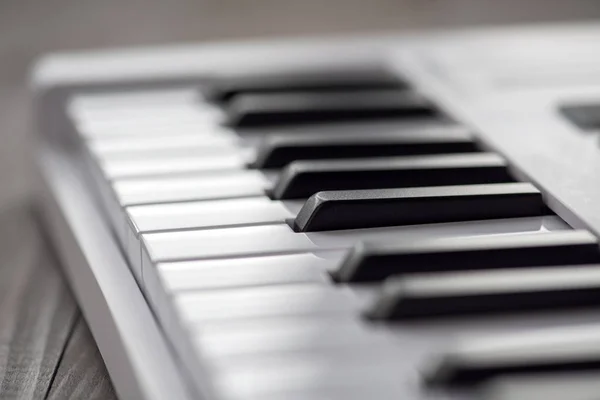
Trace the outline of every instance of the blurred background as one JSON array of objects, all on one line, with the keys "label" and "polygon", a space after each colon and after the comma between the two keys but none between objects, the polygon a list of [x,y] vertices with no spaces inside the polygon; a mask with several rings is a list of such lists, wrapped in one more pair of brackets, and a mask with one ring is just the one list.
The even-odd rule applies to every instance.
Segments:
[{"label": "blurred background", "polygon": [[313,35],[352,32],[366,32],[464,26],[595,19],[600,17],[600,1],[596,0],[162,0],[0,0],[0,208],[26,196],[33,189],[32,174],[30,107],[27,89],[27,75],[32,62],[40,54],[51,51],[96,47],[162,44],[177,41],[201,41],[259,37],[277,37],[297,35]]}]

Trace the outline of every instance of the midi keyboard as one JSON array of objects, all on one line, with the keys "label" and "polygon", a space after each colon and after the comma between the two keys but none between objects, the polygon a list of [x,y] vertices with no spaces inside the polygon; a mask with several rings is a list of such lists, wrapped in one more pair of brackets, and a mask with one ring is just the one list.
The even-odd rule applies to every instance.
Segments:
[{"label": "midi keyboard", "polygon": [[590,400],[600,394],[600,209],[600,58],[594,48],[600,36],[600,26],[583,24],[329,39],[303,39],[50,55],[39,62],[32,78],[38,123],[41,214],[121,398],[235,400],[559,399]]}]

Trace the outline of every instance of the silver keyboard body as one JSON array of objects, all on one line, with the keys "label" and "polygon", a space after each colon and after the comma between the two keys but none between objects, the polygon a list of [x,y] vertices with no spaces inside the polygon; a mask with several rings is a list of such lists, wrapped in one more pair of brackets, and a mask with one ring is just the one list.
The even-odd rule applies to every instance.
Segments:
[{"label": "silver keyboard body", "polygon": [[[237,287],[251,274],[264,274],[264,280],[323,283],[329,289],[324,273],[339,261],[348,246],[363,239],[499,234],[583,228],[600,235],[600,184],[600,141],[596,135],[580,131],[556,111],[559,104],[570,101],[600,100],[600,58],[595,48],[600,38],[600,25],[572,25],[456,32],[416,33],[412,35],[226,44],[51,55],[39,61],[32,79],[38,125],[41,212],[121,399],[281,399],[392,398],[389,393],[402,393],[403,399],[476,399],[475,393],[433,393],[419,388],[418,369],[425,368],[430,357],[456,340],[493,333],[598,323],[600,312],[539,314],[534,317],[491,318],[474,321],[443,321],[404,326],[358,327],[375,331],[373,344],[363,348],[365,365],[344,369],[345,354],[333,346],[322,352],[299,351],[292,355],[296,370],[285,371],[286,361],[270,353],[254,358],[235,346],[260,350],[266,340],[285,342],[295,337],[287,332],[303,322],[292,319],[266,325],[245,323],[246,335],[235,336],[235,328],[215,324],[200,335],[194,334],[202,322],[236,317],[235,310],[224,314],[228,301],[247,304],[257,316],[281,313],[277,298],[299,298],[298,304],[285,304],[301,315],[311,307],[320,305],[337,318],[346,336],[357,326],[347,322],[371,301],[374,288],[339,287],[325,291],[301,285],[273,285],[257,299]],[[298,212],[299,205],[293,201],[274,203],[261,195],[274,177],[254,171],[241,171],[241,166],[252,154],[252,139],[242,144],[212,125],[213,111],[207,106],[200,117],[188,111],[195,85],[211,77],[328,64],[332,53],[337,60],[383,59],[421,91],[448,109],[459,121],[479,134],[484,144],[507,158],[516,175],[534,183],[543,193],[548,204],[566,223],[555,217],[400,228],[381,228],[355,232],[295,234],[283,221]],[[93,108],[152,101],[152,96],[173,106],[169,117],[180,118],[181,138],[157,135],[148,141],[142,121],[135,133],[115,139],[108,150],[93,144],[96,124],[76,132],[73,115],[85,122],[103,118]],[[131,158],[106,157],[107,177],[81,148],[79,136],[89,139],[96,158],[132,145],[163,149],[180,140],[190,140],[188,156],[175,165],[154,166]],[[219,161],[234,171],[206,184],[189,185],[193,177],[182,175],[179,182],[168,175],[197,161],[208,141]],[[328,370],[327,380],[368,379],[373,386],[360,385],[347,392],[308,390],[320,379],[315,362]],[[182,201],[214,189],[215,185],[228,187],[227,197],[255,195],[254,199],[214,200],[212,206]],[[216,132],[196,143],[185,134],[187,124],[195,128],[200,121]],[[120,178],[147,168],[156,167],[156,177],[133,184]],[[338,337],[319,336],[320,321],[298,340],[335,342]],[[271,389],[287,376],[295,376],[296,390]],[[151,201],[177,201],[168,205],[138,206],[151,196]],[[288,264],[290,276],[278,276],[277,263]],[[151,131],[170,129],[154,119]],[[233,225],[216,235],[213,228],[220,224]],[[237,282],[222,273],[225,269],[240,276]],[[225,290],[239,291],[234,296],[218,297]],[[192,230],[198,220],[207,229]],[[390,375],[398,377],[394,386],[389,388]],[[251,210],[231,215],[228,210]],[[265,253],[262,259],[247,258]],[[230,220],[218,218],[224,212]]]}]

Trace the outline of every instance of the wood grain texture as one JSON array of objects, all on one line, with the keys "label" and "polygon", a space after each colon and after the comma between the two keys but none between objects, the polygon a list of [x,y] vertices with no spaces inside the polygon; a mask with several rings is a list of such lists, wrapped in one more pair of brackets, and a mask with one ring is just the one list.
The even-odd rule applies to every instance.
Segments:
[{"label": "wood grain texture", "polygon": [[[56,258],[48,246],[28,205],[15,205],[0,211],[0,399],[44,399],[57,384],[56,377],[61,378],[60,391],[54,390],[61,398],[88,398],[82,393],[110,393],[112,389],[101,358],[83,320],[79,315],[76,303],[59,268]],[[90,375],[82,369],[78,381],[64,379],[68,370],[85,366],[86,371],[97,371]],[[86,363],[82,364],[72,355],[75,350],[86,354]],[[65,352],[66,343],[72,345]]]},{"label": "wood grain texture", "polygon": [[73,333],[70,338],[50,389],[48,399],[56,400],[67,399],[84,399],[112,400],[117,398],[112,385],[107,376],[107,372],[97,348],[94,344],[93,338],[83,317],[79,314]]}]

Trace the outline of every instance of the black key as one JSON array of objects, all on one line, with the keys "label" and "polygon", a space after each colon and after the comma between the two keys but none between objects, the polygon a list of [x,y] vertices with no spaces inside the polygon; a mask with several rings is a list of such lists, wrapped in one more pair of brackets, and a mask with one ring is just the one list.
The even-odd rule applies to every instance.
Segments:
[{"label": "black key", "polygon": [[447,316],[468,315],[545,310],[567,309],[600,305],[600,263],[591,265],[530,268],[511,270],[477,271],[455,273],[421,274],[390,278],[385,282],[379,298],[367,315],[374,319],[403,319]]},{"label": "black key", "polygon": [[544,206],[540,192],[530,184],[523,183],[431,187],[400,189],[384,189],[320,192],[310,197],[299,212],[295,220],[295,229],[302,232],[332,230],[368,228],[390,226],[436,223],[503,218],[536,216],[542,214]]},{"label": "black key", "polygon": [[285,199],[306,198],[320,191],[396,188],[457,185],[514,182],[508,171],[506,163],[501,157],[491,153],[471,153],[465,154],[385,158],[309,161],[295,161],[282,171],[270,194],[275,199]]},{"label": "black key", "polygon": [[440,356],[425,377],[432,386],[473,386],[499,376],[534,374],[548,374],[560,372],[600,371],[600,328],[596,325],[573,328],[557,328],[518,334],[507,334],[470,341]]},{"label": "black key", "polygon": [[303,92],[276,94],[244,94],[236,96],[226,108],[227,123],[233,127],[246,128],[277,125],[334,122],[349,120],[383,119],[388,118],[441,118],[440,114],[426,99],[412,92],[399,90],[383,90],[379,91],[335,92]]},{"label": "black key", "polygon": [[587,231],[572,230],[538,234],[523,234],[506,236],[470,237],[441,239],[409,243],[366,243],[356,246],[349,254],[335,273],[337,280],[346,282],[375,281],[382,280],[392,275],[421,272],[462,271],[467,270],[511,268],[579,264],[600,263],[600,252],[597,239]]},{"label": "black key", "polygon": [[408,86],[404,81],[381,65],[371,64],[358,65],[330,66],[310,70],[294,71],[264,74],[258,74],[239,77],[231,77],[218,80],[204,89],[205,96],[213,101],[224,102],[228,101],[240,94],[247,93],[267,93],[300,92],[319,91],[317,92],[339,91],[377,90],[382,89],[404,89]]},{"label": "black key", "polygon": [[282,168],[294,161],[303,160],[359,158],[401,156],[436,154],[464,153],[477,151],[477,147],[470,134],[464,129],[449,127],[445,129],[378,133],[363,132],[359,135],[328,135],[284,134],[267,136],[258,149],[256,160],[252,165],[253,168],[267,169]]},{"label": "black key", "polygon": [[600,372],[587,372],[579,373],[569,372],[565,373],[559,372],[560,373],[526,375],[522,376],[511,376],[498,378],[486,385],[482,392],[481,400],[588,400],[597,399],[600,392]]},{"label": "black key", "polygon": [[568,119],[582,130],[595,130],[600,129],[600,104],[580,104],[578,105],[564,105],[559,108],[561,113]]}]

